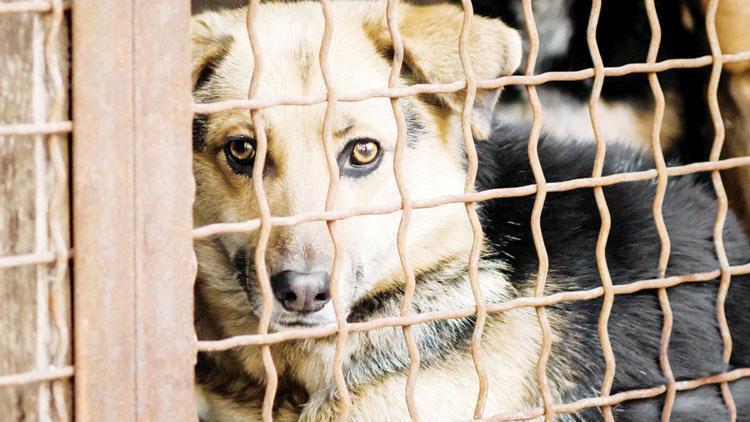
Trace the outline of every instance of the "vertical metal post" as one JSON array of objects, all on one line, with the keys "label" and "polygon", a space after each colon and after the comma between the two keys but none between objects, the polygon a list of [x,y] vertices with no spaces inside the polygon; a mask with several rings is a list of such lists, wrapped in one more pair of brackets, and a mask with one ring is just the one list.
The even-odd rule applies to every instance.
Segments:
[{"label": "vertical metal post", "polygon": [[73,7],[73,88],[74,113],[73,174],[75,271],[75,305],[76,419],[81,420],[194,420],[193,389],[193,365],[195,357],[192,287],[195,271],[192,237],[193,180],[191,173],[190,14],[190,2],[152,2],[140,0],[75,0]]}]

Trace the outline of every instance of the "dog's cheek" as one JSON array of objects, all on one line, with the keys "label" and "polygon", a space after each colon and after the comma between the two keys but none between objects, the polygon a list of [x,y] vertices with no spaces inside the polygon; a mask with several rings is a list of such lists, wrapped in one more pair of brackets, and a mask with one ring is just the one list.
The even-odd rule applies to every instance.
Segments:
[{"label": "dog's cheek", "polygon": [[[400,263],[397,245],[397,235],[401,217],[401,213],[394,213],[381,216],[362,217],[367,219],[368,223],[362,231],[357,245],[358,263],[361,267],[362,274],[357,281],[357,289],[361,291],[369,291],[382,279],[396,273],[401,273]],[[408,230],[405,236],[409,236]]]}]

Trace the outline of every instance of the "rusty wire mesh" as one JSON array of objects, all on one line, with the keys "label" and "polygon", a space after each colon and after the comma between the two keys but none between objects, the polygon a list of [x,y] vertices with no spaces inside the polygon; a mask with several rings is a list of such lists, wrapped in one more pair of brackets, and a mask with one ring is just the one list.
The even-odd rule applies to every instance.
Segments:
[{"label": "rusty wire mesh", "polygon": [[[10,3],[0,3],[0,19],[10,13],[35,13],[33,31],[32,71],[33,121],[0,126],[0,142],[11,136],[27,136],[34,143],[35,191],[35,245],[33,253],[0,257],[0,269],[37,265],[36,280],[37,309],[36,318],[36,364],[33,370],[15,374],[0,374],[0,389],[38,383],[38,419],[51,421],[53,413],[58,420],[69,421],[68,409],[65,399],[66,382],[74,373],[73,367],[66,362],[70,343],[70,335],[65,315],[67,270],[71,253],[66,236],[68,218],[65,203],[68,192],[67,151],[66,137],[72,130],[72,121],[65,121],[67,102],[65,85],[62,74],[63,58],[59,55],[64,12],[69,6],[69,2],[51,0],[47,1],[22,1]],[[53,186],[48,193],[44,180],[50,172],[53,177]]]},{"label": "rusty wire mesh", "polygon": [[[721,232],[729,209],[719,171],[750,164],[750,157],[719,159],[725,132],[718,104],[718,86],[723,64],[750,60],[750,51],[733,54],[721,54],[715,24],[718,0],[709,1],[705,18],[711,56],[656,61],[662,34],[654,0],[644,0],[652,35],[646,62],[605,68],[595,37],[602,0],[593,0],[587,31],[587,41],[594,67],[576,71],[533,74],[540,44],[530,0],[521,0],[529,43],[525,74],[477,81],[466,48],[473,10],[471,0],[462,0],[464,12],[459,48],[465,79],[450,83],[398,86],[405,51],[397,23],[397,1],[388,0],[385,15],[393,46],[393,58],[388,87],[339,96],[329,75],[328,51],[334,24],[330,10],[330,0],[320,2],[326,25],[320,49],[320,64],[327,91],[325,95],[285,98],[255,98],[261,79],[264,59],[252,21],[260,0],[249,1],[247,30],[254,56],[254,71],[248,99],[194,104],[195,114],[210,114],[233,109],[249,109],[255,126],[257,155],[253,181],[262,216],[250,221],[212,224],[194,229],[194,239],[260,230],[255,258],[257,274],[263,296],[264,306],[258,333],[211,341],[198,341],[198,351],[222,351],[241,346],[261,346],[268,380],[263,408],[263,420],[272,420],[273,399],[278,381],[269,346],[294,339],[338,336],[333,366],[335,384],[341,399],[341,418],[351,415],[352,405],[343,375],[343,347],[348,334],[390,327],[402,327],[411,362],[404,394],[410,417],[418,419],[414,393],[420,358],[410,326],[430,321],[477,315],[471,348],[480,387],[473,418],[481,420],[489,383],[483,369],[480,342],[486,315],[524,307],[535,307],[543,342],[537,363],[537,378],[542,406],[529,410],[486,417],[488,421],[526,420],[541,417],[550,422],[556,414],[573,413],[586,408],[599,407],[607,421],[613,420],[611,406],[630,400],[665,396],[662,420],[669,420],[677,392],[719,383],[731,421],[736,420],[736,409],[727,383],[750,375],[750,367],[692,380],[675,381],[667,354],[672,326],[672,313],[667,289],[685,283],[705,282],[720,278],[716,313],[724,344],[723,360],[728,363],[732,346],[724,310],[724,303],[732,275],[750,274],[750,264],[729,266]],[[267,143],[258,110],[283,105],[311,105],[327,102],[323,136],[330,177],[325,212],[280,217],[271,215],[261,180]],[[271,227],[309,223],[315,221],[327,222],[335,252],[330,284],[337,323],[326,326],[268,333],[272,296],[264,258]],[[337,102],[354,102],[376,97],[389,97],[398,129],[394,170],[401,201],[372,207],[336,210],[332,207],[338,184],[338,168],[330,146],[333,114]],[[400,316],[348,324],[337,293],[339,254],[335,222],[356,216],[385,214],[403,211],[398,231],[397,244],[406,283]],[[476,306],[458,310],[411,313],[411,304],[415,288],[414,270],[406,257],[405,240],[412,210],[464,202],[475,238],[469,261],[469,276]],[[462,113],[462,131],[468,157],[468,170],[464,193],[413,201],[405,184],[402,159],[407,127],[398,99],[428,93],[450,93],[465,90],[467,94]],[[534,297],[521,297],[502,303],[484,304],[477,278],[481,229],[475,206],[478,201],[536,195],[530,219],[539,265]],[[501,88],[510,85],[525,85],[533,115],[528,151],[535,182],[531,185],[474,192],[478,161],[470,126],[471,111],[477,89]],[[539,222],[547,193],[593,188],[602,223],[596,247],[596,259],[602,286],[588,290],[543,294],[550,265]],[[590,118],[596,142],[596,154],[592,177],[549,183],[545,179],[537,151],[543,112],[535,86],[553,81],[577,81],[592,78],[594,83],[589,103]],[[598,329],[606,366],[599,396],[568,403],[555,403],[547,379],[547,364],[551,351],[551,330],[545,309],[548,305],[601,298],[603,302]],[[652,150],[656,169],[602,176],[606,147],[596,113],[605,77],[618,77],[637,73],[646,74],[654,100],[654,118],[651,133]],[[604,255],[611,224],[603,189],[606,185],[656,179],[653,215],[661,245],[657,278],[613,285]],[[668,178],[710,171],[719,206],[713,235],[720,268],[701,273],[666,276],[671,246],[662,211]],[[610,343],[607,323],[615,296],[646,290],[656,289],[664,318],[659,350],[659,361],[667,384],[611,394],[616,362]],[[657,73],[672,69],[684,69],[712,66],[707,97],[715,134],[709,161],[668,167],[659,141],[666,104]]]}]

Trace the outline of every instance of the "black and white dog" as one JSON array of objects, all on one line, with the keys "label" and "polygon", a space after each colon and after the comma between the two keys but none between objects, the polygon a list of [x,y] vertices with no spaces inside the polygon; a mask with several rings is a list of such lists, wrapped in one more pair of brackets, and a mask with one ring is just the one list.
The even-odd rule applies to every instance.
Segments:
[{"label": "black and white dog", "polygon": [[[685,284],[667,289],[675,319],[668,357],[676,380],[685,380],[750,366],[750,313],[745,302],[750,299],[750,277],[733,277],[726,306],[734,347],[730,365],[724,365],[721,360],[723,345],[717,327],[715,309],[719,282]],[[593,192],[589,188],[548,194],[541,220],[545,243],[550,259],[550,274],[555,292],[596,288],[601,285],[594,251],[601,223]],[[612,221],[607,246],[607,263],[614,285],[658,277],[660,243],[652,214],[656,185],[655,180],[619,184],[603,188]],[[663,211],[671,243],[671,252],[666,277],[710,271],[720,267],[713,244],[713,231],[718,207],[712,186],[691,176],[670,178]],[[610,335],[617,363],[614,391],[664,384],[665,380],[657,359],[663,319],[655,290],[645,290],[634,294],[616,296],[609,322]],[[491,200],[481,209],[486,236],[493,240],[492,256],[513,268],[509,275],[515,285],[528,290],[538,268],[538,261],[530,230],[529,218],[535,197]],[[574,372],[587,379],[567,399],[581,398],[598,385],[605,368],[596,330],[602,302],[598,300],[563,304],[555,308],[571,325],[564,331],[553,355],[575,368]],[[478,143],[480,162],[479,189],[521,186],[535,183],[527,155],[528,131],[514,126],[498,126],[488,143]],[[547,183],[591,176],[596,148],[593,144],[564,141],[543,136],[539,143],[539,153]],[[710,386],[688,393],[680,393],[671,420],[682,421],[725,420],[726,411],[717,386]],[[642,171],[655,168],[652,159],[633,148],[611,144],[607,151],[604,174]],[[723,234],[730,265],[750,263],[750,244],[735,218],[730,213]],[[660,420],[662,397],[656,399],[626,403],[615,408],[616,420],[639,421]],[[735,382],[732,390],[740,412],[738,420],[750,420],[750,380]],[[597,420],[600,416],[597,409],[580,414],[582,420]]]}]

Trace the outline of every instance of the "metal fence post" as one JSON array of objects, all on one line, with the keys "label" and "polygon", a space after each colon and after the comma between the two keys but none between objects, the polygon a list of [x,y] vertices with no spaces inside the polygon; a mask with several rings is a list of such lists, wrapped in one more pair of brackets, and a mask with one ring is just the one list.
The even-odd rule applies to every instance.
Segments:
[{"label": "metal fence post", "polygon": [[190,16],[190,2],[154,2],[134,0],[76,0],[73,5],[73,97],[74,105],[73,184],[74,201],[75,295],[74,306],[77,420],[195,420],[192,367],[195,359],[192,287],[195,271],[192,237],[193,182],[191,169]]}]

